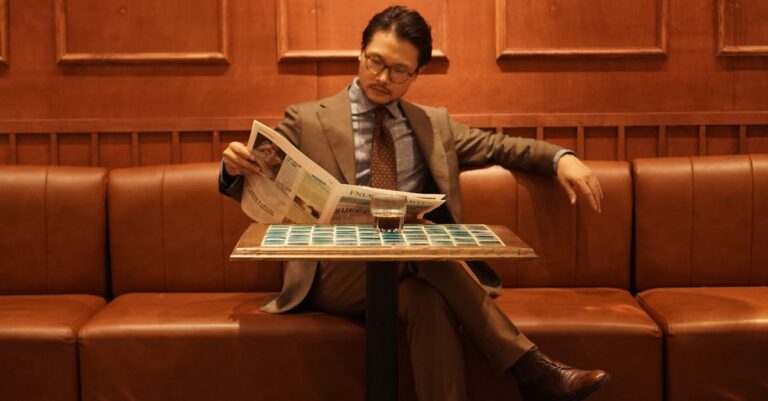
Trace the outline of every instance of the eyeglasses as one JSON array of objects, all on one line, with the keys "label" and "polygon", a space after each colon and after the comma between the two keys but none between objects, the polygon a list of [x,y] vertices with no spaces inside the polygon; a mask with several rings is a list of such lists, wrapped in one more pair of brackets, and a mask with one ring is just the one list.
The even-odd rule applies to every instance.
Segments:
[{"label": "eyeglasses", "polygon": [[402,66],[392,66],[385,64],[380,58],[370,56],[364,53],[366,69],[377,76],[385,70],[388,70],[388,78],[392,83],[399,84],[404,83],[417,74],[417,72],[412,72]]}]

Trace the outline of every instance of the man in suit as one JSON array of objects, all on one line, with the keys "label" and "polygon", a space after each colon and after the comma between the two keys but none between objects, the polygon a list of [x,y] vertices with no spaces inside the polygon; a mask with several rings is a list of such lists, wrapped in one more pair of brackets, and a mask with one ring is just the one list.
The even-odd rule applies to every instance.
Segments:
[{"label": "man in suit", "polygon": [[[431,218],[443,222],[461,222],[461,208],[458,190],[459,166],[493,163],[548,175],[555,175],[573,204],[580,195],[599,213],[603,193],[596,177],[572,152],[542,141],[516,138],[470,128],[451,119],[446,110],[417,105],[402,99],[430,58],[432,49],[430,27],[418,12],[394,5],[375,15],[363,32],[358,75],[351,85],[331,98],[288,107],[284,120],[275,128],[305,154],[342,182],[416,192],[439,192],[446,195],[446,204]],[[462,262],[420,262],[408,264],[400,272],[399,309],[411,350],[416,392],[420,401],[467,400],[461,335],[466,335],[500,374],[510,371],[516,379],[524,400],[581,400],[602,386],[609,377],[604,371],[575,369],[549,358],[521,333],[493,301],[493,285],[484,287],[479,284],[494,278],[487,266],[477,265],[472,269]],[[284,271],[284,284],[280,295],[264,303],[263,310],[274,313],[288,312],[300,304],[311,309],[346,315],[362,315],[365,308],[365,270],[358,262],[340,263],[288,262]],[[239,200],[242,189],[242,175],[260,173],[252,151],[239,142],[232,142],[224,152],[220,183],[221,192]]]}]

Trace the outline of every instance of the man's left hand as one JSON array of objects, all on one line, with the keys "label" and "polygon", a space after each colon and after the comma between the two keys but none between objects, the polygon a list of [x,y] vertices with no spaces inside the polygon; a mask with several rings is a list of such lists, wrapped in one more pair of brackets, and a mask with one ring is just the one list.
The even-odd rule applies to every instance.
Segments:
[{"label": "man's left hand", "polygon": [[596,212],[601,213],[601,202],[604,196],[599,181],[593,172],[580,160],[575,156],[571,154],[566,154],[559,159],[557,165],[557,179],[568,195],[571,204],[575,204],[577,197],[577,192],[588,201],[590,205]]}]

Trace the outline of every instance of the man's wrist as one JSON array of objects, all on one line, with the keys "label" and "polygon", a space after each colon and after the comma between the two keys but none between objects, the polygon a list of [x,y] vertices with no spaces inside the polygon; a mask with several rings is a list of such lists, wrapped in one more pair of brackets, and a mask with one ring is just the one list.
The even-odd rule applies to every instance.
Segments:
[{"label": "man's wrist", "polygon": [[220,171],[220,185],[224,188],[229,188],[233,186],[236,182],[239,175],[231,175],[227,172],[226,167],[222,160]]},{"label": "man's wrist", "polygon": [[569,149],[565,148],[563,148],[556,153],[553,159],[553,172],[556,176],[557,174],[557,169],[558,163],[563,156],[567,155],[571,155],[576,156],[575,152]]}]

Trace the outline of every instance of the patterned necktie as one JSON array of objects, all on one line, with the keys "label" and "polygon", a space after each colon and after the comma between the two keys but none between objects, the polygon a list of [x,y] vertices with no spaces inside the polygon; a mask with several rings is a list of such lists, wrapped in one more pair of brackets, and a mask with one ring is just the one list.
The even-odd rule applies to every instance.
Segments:
[{"label": "patterned necktie", "polygon": [[371,187],[378,188],[397,190],[397,170],[395,149],[393,139],[389,131],[384,125],[384,119],[387,113],[387,109],[383,107],[379,107],[375,109],[373,140],[370,154],[371,172]]}]

